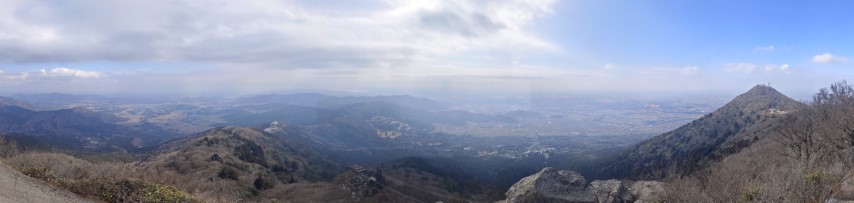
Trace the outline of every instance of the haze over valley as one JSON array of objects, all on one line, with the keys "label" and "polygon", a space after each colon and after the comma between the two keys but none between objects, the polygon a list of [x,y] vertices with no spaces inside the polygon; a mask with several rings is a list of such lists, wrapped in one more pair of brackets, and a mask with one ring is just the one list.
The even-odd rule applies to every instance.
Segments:
[{"label": "haze over valley", "polygon": [[379,0],[357,1],[255,0],[241,1],[205,0],[98,1],[0,0],[0,189],[0,202],[547,202],[599,203],[650,202],[854,202],[854,111],[853,58],[854,14],[849,1],[641,1],[469,0]]},{"label": "haze over valley", "polygon": [[[549,166],[585,170],[597,160],[619,151],[642,140],[699,117],[716,108],[715,100],[682,100],[598,98],[548,97],[529,100],[506,98],[481,99],[470,103],[439,101],[405,95],[383,96],[332,96],[315,93],[275,94],[225,98],[189,98],[185,99],[155,98],[146,99],[52,93],[48,94],[18,94],[2,98],[5,118],[3,132],[8,143],[16,143],[18,151],[31,153],[48,150],[61,152],[92,160],[114,157],[128,161],[140,159],[149,161],[164,149],[179,147],[184,140],[225,130],[238,137],[249,131],[256,135],[246,139],[276,139],[295,145],[286,148],[304,148],[317,155],[295,160],[324,162],[326,168],[307,169],[300,173],[313,174],[311,180],[289,175],[281,182],[320,181],[333,177],[350,165],[382,166],[400,164],[420,170],[429,170],[422,167],[439,164],[438,175],[464,179],[462,184],[482,184],[491,189],[466,188],[466,193],[434,197],[439,199],[455,195],[461,198],[474,198],[466,195],[489,194],[472,200],[484,201],[500,199],[500,192],[521,178]],[[267,146],[258,145],[264,153],[289,153],[279,151],[277,145]],[[197,170],[174,164],[162,166],[177,171]],[[279,167],[275,160],[262,162],[261,167]],[[281,165],[298,163],[287,157]],[[447,185],[443,187],[475,187]],[[465,110],[471,106],[478,110]]]}]

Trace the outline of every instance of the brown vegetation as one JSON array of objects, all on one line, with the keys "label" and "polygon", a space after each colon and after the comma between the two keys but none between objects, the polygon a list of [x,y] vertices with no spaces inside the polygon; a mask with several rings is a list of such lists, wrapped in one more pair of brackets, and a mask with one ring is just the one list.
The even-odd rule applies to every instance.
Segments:
[{"label": "brown vegetation", "polygon": [[852,141],[854,106],[854,88],[843,81],[832,85],[829,89],[822,89],[809,105],[787,115],[762,135],[760,140],[740,152],[727,157],[715,164],[690,176],[672,179],[670,186],[671,201],[680,202],[824,202],[832,198],[842,181],[854,174],[854,145]]},{"label": "brown vegetation", "polygon": [[696,120],[682,126],[674,130],[649,139],[620,154],[612,160],[606,162],[595,178],[599,179],[622,178],[649,179],[658,179],[675,176],[676,177],[686,175],[702,169],[726,156],[736,153],[758,140],[767,130],[771,126],[777,123],[781,116],[802,107],[802,104],[785,96],[769,86],[757,85],[747,92],[740,95],[719,109]]},{"label": "brown vegetation", "polygon": [[331,173],[320,159],[310,159],[299,155],[315,156],[306,151],[300,151],[295,147],[284,145],[278,145],[280,142],[259,131],[249,128],[230,127],[221,129],[215,129],[173,144],[153,156],[139,161],[125,162],[109,161],[93,162],[58,153],[28,152],[9,156],[3,162],[30,176],[41,179],[81,195],[110,202],[134,201],[157,202],[157,197],[162,197],[168,202],[193,202],[195,198],[205,202],[221,202],[281,200],[288,197],[271,197],[260,193],[281,193],[286,190],[299,189],[292,187],[278,187],[290,183],[315,180],[327,173]]},{"label": "brown vegetation", "polygon": [[34,152],[18,154],[4,160],[5,164],[9,165],[26,175],[43,180],[49,183],[86,197],[111,202],[198,202],[200,201],[175,187],[147,180],[143,181],[135,175],[129,167],[124,165],[111,163],[103,163],[95,164],[63,154],[53,153],[38,153]]}]

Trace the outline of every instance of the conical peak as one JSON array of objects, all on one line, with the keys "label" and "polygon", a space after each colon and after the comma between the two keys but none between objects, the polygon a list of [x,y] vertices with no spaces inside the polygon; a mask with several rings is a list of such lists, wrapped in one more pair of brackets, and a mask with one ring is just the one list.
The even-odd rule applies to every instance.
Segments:
[{"label": "conical peak", "polygon": [[763,111],[772,108],[780,110],[790,110],[796,108],[802,104],[790,98],[768,85],[762,84],[755,86],[746,92],[738,96],[725,106],[735,107],[745,111]]},{"label": "conical peak", "polygon": [[769,85],[761,84],[755,86],[745,93],[746,94],[759,95],[769,95],[767,94],[774,95],[784,95]]}]

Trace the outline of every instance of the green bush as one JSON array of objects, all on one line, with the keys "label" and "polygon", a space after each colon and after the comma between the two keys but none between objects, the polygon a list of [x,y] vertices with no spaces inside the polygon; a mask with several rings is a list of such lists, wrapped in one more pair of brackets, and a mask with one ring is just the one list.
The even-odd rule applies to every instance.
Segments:
[{"label": "green bush", "polygon": [[804,175],[804,181],[809,185],[820,185],[820,184],[822,181],[822,175],[820,171],[817,171],[811,170]]},{"label": "green bush", "polygon": [[274,178],[269,176],[259,175],[254,182],[254,185],[256,189],[261,190],[271,189],[271,188],[275,187],[276,183],[277,183],[275,179]]},{"label": "green bush", "polygon": [[172,186],[147,183],[139,180],[121,179],[117,180],[109,179],[90,179],[74,180],[63,178],[56,178],[49,170],[40,168],[24,170],[24,174],[32,177],[41,179],[77,194],[88,197],[95,198],[108,202],[131,202],[172,203],[201,202],[190,195]]},{"label": "green bush", "polygon": [[35,178],[50,182],[51,181],[52,181],[56,178],[50,170],[46,168],[40,167],[38,168],[31,168],[20,171],[25,175]]},{"label": "green bush", "polygon": [[215,154],[212,155],[210,159],[212,160],[210,161],[223,162],[223,160],[219,155],[215,153]]},{"label": "green bush", "polygon": [[152,184],[137,180],[123,179],[119,180],[99,179],[86,179],[88,180],[65,182],[62,185],[71,191],[78,194],[91,197],[96,197],[101,200],[108,202],[150,202],[154,203],[167,202],[201,202],[190,195],[177,189],[175,187],[157,184]]},{"label": "green bush", "polygon": [[744,202],[752,202],[756,201],[761,194],[760,188],[757,188],[755,187],[753,188],[743,192],[741,196],[741,200]]},{"label": "green bush", "polygon": [[218,175],[220,178],[227,179],[238,180],[239,176],[238,172],[233,168],[228,166],[223,166],[221,170]]},{"label": "green bush", "polygon": [[145,187],[142,194],[141,202],[200,202],[188,194],[183,192],[172,186],[163,185],[155,184],[150,184]]}]

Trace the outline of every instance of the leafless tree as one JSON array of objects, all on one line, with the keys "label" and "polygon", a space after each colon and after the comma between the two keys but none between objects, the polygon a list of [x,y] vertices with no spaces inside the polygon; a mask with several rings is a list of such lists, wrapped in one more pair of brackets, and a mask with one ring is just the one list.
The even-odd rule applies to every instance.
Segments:
[{"label": "leafless tree", "polygon": [[819,124],[815,112],[811,108],[806,108],[798,111],[783,120],[780,127],[773,129],[778,135],[775,139],[784,146],[784,150],[783,155],[791,157],[800,161],[808,161],[813,158],[817,142],[817,133]]},{"label": "leafless tree", "polygon": [[814,95],[811,107],[821,111],[824,116],[827,120],[827,122],[832,129],[828,129],[828,139],[833,140],[836,148],[845,148],[854,146],[854,88],[845,81],[841,81],[833,84],[828,88],[824,88]]}]

